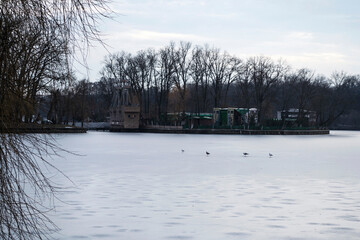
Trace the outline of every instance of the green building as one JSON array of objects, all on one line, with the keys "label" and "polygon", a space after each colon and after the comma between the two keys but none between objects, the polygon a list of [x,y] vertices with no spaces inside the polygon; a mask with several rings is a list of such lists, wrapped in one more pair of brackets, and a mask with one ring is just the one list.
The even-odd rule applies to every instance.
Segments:
[{"label": "green building", "polygon": [[234,108],[228,107],[230,108],[214,108],[213,111],[213,123],[214,127],[219,128],[245,127],[251,125],[255,125],[257,122],[257,109],[255,108]]}]

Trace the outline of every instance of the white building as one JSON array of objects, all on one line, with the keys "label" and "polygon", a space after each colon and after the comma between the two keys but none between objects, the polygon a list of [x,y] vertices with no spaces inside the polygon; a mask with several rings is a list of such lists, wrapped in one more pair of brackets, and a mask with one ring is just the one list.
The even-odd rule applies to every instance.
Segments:
[{"label": "white building", "polygon": [[277,120],[284,120],[290,122],[300,121],[302,122],[307,121],[309,125],[315,125],[316,121],[316,112],[314,111],[306,110],[302,110],[302,118],[300,115],[300,110],[295,108],[290,108],[290,109],[279,111],[277,111]]}]

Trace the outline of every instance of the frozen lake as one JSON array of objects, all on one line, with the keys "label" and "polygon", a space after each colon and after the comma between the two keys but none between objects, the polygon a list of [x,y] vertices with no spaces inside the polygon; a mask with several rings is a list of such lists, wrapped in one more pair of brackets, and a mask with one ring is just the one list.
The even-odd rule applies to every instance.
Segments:
[{"label": "frozen lake", "polygon": [[[83,134],[57,135],[57,140],[64,148],[83,155],[66,155],[53,161],[73,181],[76,187],[59,196],[65,202],[56,202],[56,211],[51,217],[62,230],[55,236],[60,239],[79,239],[174,240],[194,239],[198,240],[241,239],[272,239],[276,240],[327,239],[360,239],[360,132],[332,131],[330,135],[320,136],[259,136],[155,134],[90,132]],[[67,186],[72,186],[69,182],[56,175],[54,181],[61,181]],[[243,157],[243,152],[249,152],[249,157]],[[204,151],[211,152],[208,157]],[[269,159],[269,153],[275,155]]]}]

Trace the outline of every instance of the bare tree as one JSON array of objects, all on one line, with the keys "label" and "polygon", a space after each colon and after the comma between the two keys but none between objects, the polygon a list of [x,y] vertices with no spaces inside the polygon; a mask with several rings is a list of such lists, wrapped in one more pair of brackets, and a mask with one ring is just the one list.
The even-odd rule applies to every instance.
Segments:
[{"label": "bare tree", "polygon": [[147,86],[151,83],[152,72],[154,63],[153,58],[149,57],[148,52],[144,51],[140,51],[134,56],[129,56],[127,62],[128,62],[127,67],[125,70],[125,73],[131,85],[132,89],[136,94],[139,101],[141,112],[143,112],[143,105],[146,105],[145,90]]},{"label": "bare tree", "polygon": [[298,110],[299,111],[297,120],[297,124],[301,126],[303,126],[304,122],[304,119],[305,111],[310,109],[309,108],[313,97],[314,97],[315,93],[315,89],[313,86],[314,73],[311,71],[307,69],[300,69],[293,76],[292,87],[293,85],[293,96],[295,100],[295,106]]},{"label": "bare tree", "polygon": [[100,73],[102,75],[102,79],[108,81],[112,82],[113,85],[118,85],[122,80],[126,80],[126,70],[130,54],[125,52],[126,51],[124,51],[106,56],[104,62],[105,62],[105,66],[103,68]]},{"label": "bare tree", "polygon": [[90,110],[89,107],[90,84],[88,80],[84,79],[80,81],[75,85],[74,98],[74,102],[72,103],[76,106],[77,114],[75,115],[77,118],[81,123],[81,127],[85,126],[84,125],[84,122],[89,115]]},{"label": "bare tree", "polygon": [[336,71],[332,73],[330,77],[329,82],[331,85],[332,86],[337,87],[341,86],[345,82],[348,77],[346,72],[342,71]]},{"label": "bare tree", "polygon": [[1,239],[48,239],[53,231],[57,230],[56,226],[46,214],[52,208],[45,202],[53,199],[57,189],[44,173],[41,165],[45,165],[53,167],[48,160],[49,154],[55,154],[59,149],[47,135],[37,135],[10,133],[0,134],[0,140],[1,144],[0,151],[0,158],[1,162],[0,175],[1,182],[0,235]]},{"label": "bare tree", "polygon": [[111,78],[101,77],[99,81],[96,83],[95,83],[98,89],[97,89],[99,97],[100,98],[101,98],[104,103],[104,107],[108,110],[111,104],[112,98],[115,92],[115,88],[117,85],[117,80],[113,78]]},{"label": "bare tree", "polygon": [[174,56],[175,50],[175,44],[171,43],[170,45],[162,49],[160,49],[159,56],[156,69],[156,75],[154,79],[155,99],[157,107],[158,119],[162,119],[162,114],[164,118],[165,123],[167,119],[167,112],[169,96],[170,91],[173,85],[174,80],[175,66],[174,68],[175,60]]},{"label": "bare tree", "polygon": [[244,64],[241,69],[239,68],[236,76],[236,80],[239,90],[239,101],[240,106],[242,106],[246,108],[250,108],[251,101],[252,87],[252,83],[250,77],[251,72],[248,64]]},{"label": "bare tree", "polygon": [[341,74],[341,79],[333,79],[336,74],[332,76],[332,79],[328,79],[323,76],[318,76],[315,80],[314,84],[315,96],[312,103],[312,108],[316,111],[318,124],[321,127],[329,127],[336,120],[345,113],[351,108],[352,104],[356,103],[357,92],[352,91],[358,83],[357,77],[353,76],[349,76]]},{"label": "bare tree", "polygon": [[271,96],[271,91],[274,86],[280,81],[286,72],[288,68],[284,63],[280,61],[276,63],[268,57],[259,56],[261,57],[253,57],[248,59],[247,63],[250,73],[250,78],[254,87],[255,97],[255,104],[257,108],[258,112],[258,120],[259,124],[263,124],[265,108],[264,104],[265,105]]},{"label": "bare tree", "polygon": [[47,239],[56,228],[46,214],[49,209],[46,204],[48,199],[54,196],[56,188],[43,172],[41,166],[53,167],[48,160],[49,155],[55,154],[61,149],[46,135],[23,134],[19,132],[24,116],[30,121],[30,116],[36,111],[35,107],[36,103],[35,96],[51,82],[59,80],[58,76],[64,72],[70,72],[75,49],[85,50],[92,40],[99,40],[99,33],[96,26],[99,17],[104,16],[109,12],[104,0],[56,0],[52,1],[34,0],[21,1],[15,0],[0,0],[0,120],[0,239]]},{"label": "bare tree", "polygon": [[212,93],[214,101],[214,107],[220,107],[221,105],[222,92],[224,84],[226,72],[227,64],[227,57],[228,57],[227,53],[222,53],[221,54],[220,49],[216,49],[214,48],[209,50],[209,59],[208,66],[210,73],[210,81],[212,89],[211,93]]},{"label": "bare tree", "polygon": [[190,75],[191,59],[189,55],[190,54],[191,44],[190,42],[180,42],[180,47],[176,50],[174,55],[175,59],[175,64],[174,62],[175,70],[175,74],[174,83],[179,93],[181,100],[182,110],[184,114],[185,112],[186,102],[187,85],[190,79]]},{"label": "bare tree", "polygon": [[150,111],[151,107],[150,96],[152,85],[154,81],[154,79],[156,75],[156,70],[155,68],[157,60],[157,54],[153,49],[149,49],[146,51],[147,55],[146,57],[148,64],[148,68],[149,74],[146,80],[146,88],[145,107],[145,112],[147,120],[151,119],[150,118],[151,113]]},{"label": "bare tree", "polygon": [[194,86],[196,103],[196,112],[198,113],[203,112],[208,110],[208,94],[210,86],[209,85],[210,78],[209,63],[209,51],[207,47],[204,48],[197,46],[193,49],[192,54],[191,75]]},{"label": "bare tree", "polygon": [[224,106],[228,106],[227,101],[229,89],[236,81],[239,77],[237,76],[242,73],[244,68],[242,60],[238,58],[233,56],[234,57],[228,57],[227,61],[227,65],[225,77],[225,85],[226,85],[224,97]]}]

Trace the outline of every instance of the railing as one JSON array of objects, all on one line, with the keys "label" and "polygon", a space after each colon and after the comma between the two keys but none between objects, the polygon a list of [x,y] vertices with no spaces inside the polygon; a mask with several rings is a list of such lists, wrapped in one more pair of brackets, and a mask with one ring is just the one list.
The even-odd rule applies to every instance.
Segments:
[{"label": "railing", "polygon": [[176,130],[180,130],[184,128],[181,126],[164,125],[145,125],[144,128],[147,129],[163,129]]}]

